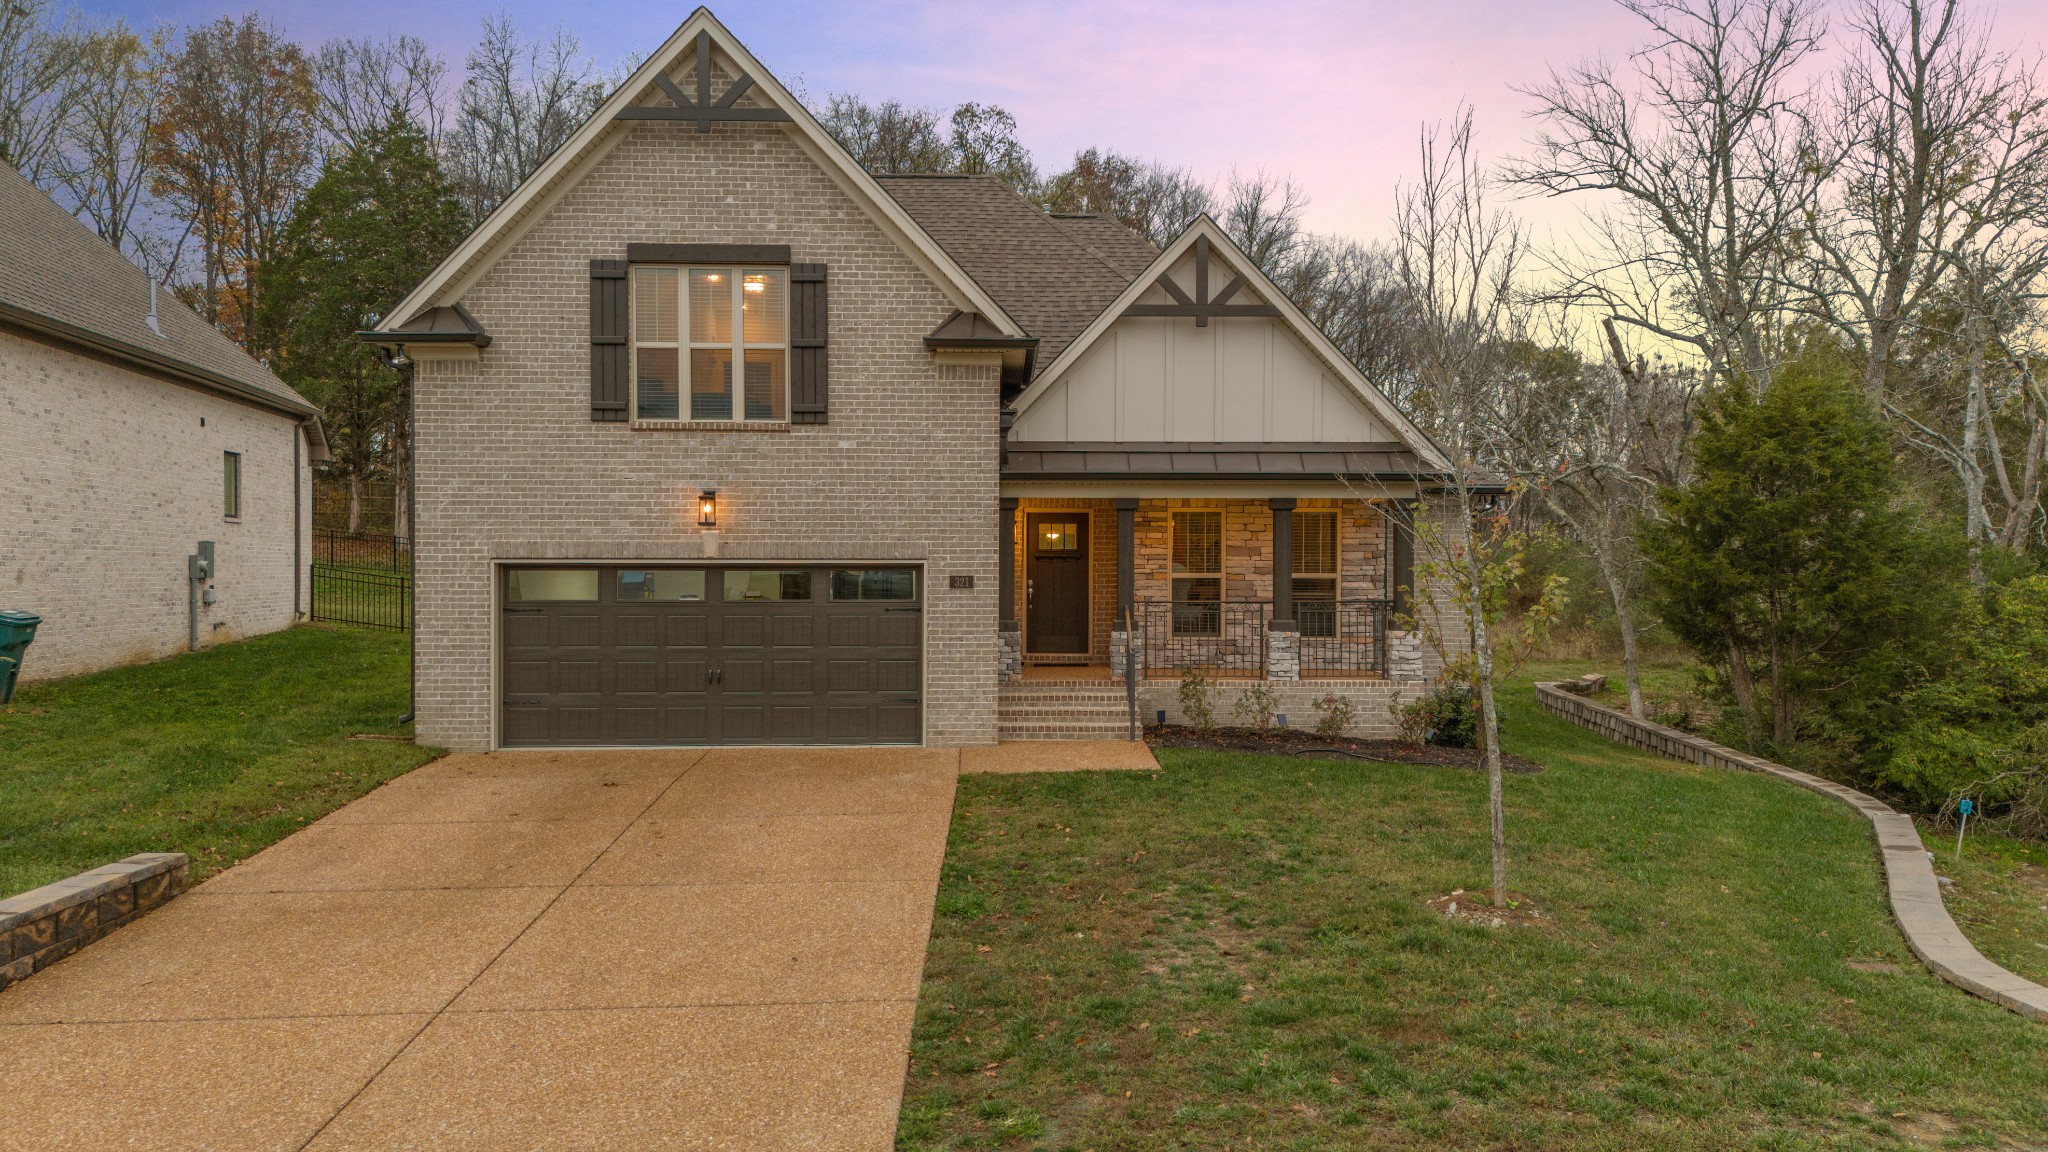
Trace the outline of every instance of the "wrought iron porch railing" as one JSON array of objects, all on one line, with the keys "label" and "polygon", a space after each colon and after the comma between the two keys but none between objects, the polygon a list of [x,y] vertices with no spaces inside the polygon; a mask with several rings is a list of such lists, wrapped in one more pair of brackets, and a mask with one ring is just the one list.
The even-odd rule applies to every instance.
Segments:
[{"label": "wrought iron porch railing", "polygon": [[1387,632],[1393,604],[1388,600],[1295,602],[1294,611],[1299,631],[1300,674],[1303,679],[1386,675],[1387,669]]},{"label": "wrought iron porch railing", "polygon": [[[1232,678],[1265,678],[1268,673],[1272,604],[1260,601],[1167,602],[1146,600],[1133,606],[1144,676],[1177,677],[1189,668],[1199,668],[1211,675]],[[1387,634],[1392,605],[1387,600],[1329,602],[1297,601],[1293,608],[1299,633],[1300,674],[1303,679],[1384,676],[1387,670]]]},{"label": "wrought iron porch railing", "polygon": [[1265,602],[1179,601],[1144,601],[1134,605],[1145,675],[1177,675],[1192,666],[1218,676],[1264,678],[1267,670],[1268,625],[1271,605]]}]

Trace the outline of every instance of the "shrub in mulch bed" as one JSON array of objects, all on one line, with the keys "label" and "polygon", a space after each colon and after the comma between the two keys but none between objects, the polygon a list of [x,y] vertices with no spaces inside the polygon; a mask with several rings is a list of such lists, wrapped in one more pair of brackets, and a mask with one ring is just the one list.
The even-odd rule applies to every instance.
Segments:
[{"label": "shrub in mulch bed", "polygon": [[[1182,725],[1146,725],[1144,738],[1150,747],[1161,748],[1262,753],[1274,755],[1446,766],[1469,770],[1483,770],[1483,754],[1479,749],[1417,744],[1391,740],[1330,740],[1307,730],[1275,728],[1266,730],[1232,727],[1215,727],[1206,732]],[[1531,775],[1542,771],[1542,765],[1526,758],[1502,753],[1504,771]]]}]

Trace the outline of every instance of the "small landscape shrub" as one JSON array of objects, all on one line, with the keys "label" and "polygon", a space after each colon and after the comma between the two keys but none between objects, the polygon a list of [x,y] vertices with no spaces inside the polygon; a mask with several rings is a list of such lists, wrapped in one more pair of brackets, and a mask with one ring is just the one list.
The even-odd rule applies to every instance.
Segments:
[{"label": "small landscape shrub", "polygon": [[1350,700],[1332,693],[1326,693],[1312,703],[1317,715],[1314,731],[1325,739],[1335,740],[1341,738],[1352,725],[1356,717],[1356,709]]},{"label": "small landscape shrub", "polygon": [[1396,721],[1403,741],[1453,747],[1469,748],[1477,745],[1478,712],[1472,688],[1461,684],[1445,684],[1437,687],[1425,696],[1397,710]]},{"label": "small landscape shrub", "polygon": [[1270,686],[1262,682],[1245,689],[1234,704],[1232,710],[1233,717],[1240,725],[1253,727],[1262,732],[1271,728],[1276,707],[1276,695]]},{"label": "small landscape shrub", "polygon": [[1178,692],[1178,702],[1188,724],[1201,732],[1208,732],[1214,725],[1214,714],[1208,699],[1209,684],[1205,672],[1199,667],[1191,666],[1183,669]]}]

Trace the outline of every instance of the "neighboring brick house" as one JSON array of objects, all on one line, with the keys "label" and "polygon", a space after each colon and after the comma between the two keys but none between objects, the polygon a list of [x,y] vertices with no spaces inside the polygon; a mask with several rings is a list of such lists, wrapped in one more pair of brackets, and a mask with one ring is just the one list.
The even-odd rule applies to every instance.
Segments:
[{"label": "neighboring brick house", "polygon": [[[33,185],[0,165],[0,540],[0,609],[35,612],[44,619],[22,668],[22,679],[49,679],[184,651],[195,623],[200,644],[287,628],[306,608],[305,564],[310,536],[310,465],[327,454],[314,407],[141,272]],[[203,540],[213,545],[214,571],[204,582],[188,580],[188,561]]]},{"label": "neighboring brick house", "polygon": [[418,729],[421,741],[454,747],[743,743],[988,743],[1002,736],[1120,734],[1125,695],[1112,679],[1135,632],[1143,708],[1170,710],[1182,667],[1273,686],[1298,725],[1325,691],[1353,697],[1363,730],[1384,729],[1388,700],[1412,695],[1434,663],[1394,615],[1413,568],[1404,519],[1440,473],[1439,453],[1205,217],[1161,252],[1107,218],[1047,216],[992,179],[869,176],[709,13],[701,8],[368,339],[399,347],[415,368]]}]

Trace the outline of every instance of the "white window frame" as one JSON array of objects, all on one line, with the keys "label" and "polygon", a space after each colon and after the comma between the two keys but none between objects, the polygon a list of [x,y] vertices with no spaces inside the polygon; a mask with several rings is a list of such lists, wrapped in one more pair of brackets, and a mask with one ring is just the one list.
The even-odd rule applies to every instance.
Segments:
[{"label": "white window frame", "polygon": [[[789,361],[791,314],[789,268],[779,265],[634,264],[632,268],[631,364],[631,410],[634,423],[664,425],[670,423],[780,425],[790,424],[791,385]],[[691,354],[694,350],[726,348],[732,358],[732,414],[723,418],[700,418],[692,415]],[[730,341],[701,343],[690,338],[690,296],[693,273],[723,273],[730,288]],[[745,337],[744,279],[749,273],[780,272],[780,290],[783,295],[783,333],[780,341],[749,342]],[[677,415],[673,417],[642,417],[639,396],[639,352],[642,347],[675,350],[677,362]],[[675,341],[642,341],[639,337],[640,309],[647,294],[636,290],[641,269],[665,269],[676,273]],[[782,358],[780,416],[746,417],[745,357],[748,351],[779,352]]]}]

